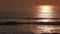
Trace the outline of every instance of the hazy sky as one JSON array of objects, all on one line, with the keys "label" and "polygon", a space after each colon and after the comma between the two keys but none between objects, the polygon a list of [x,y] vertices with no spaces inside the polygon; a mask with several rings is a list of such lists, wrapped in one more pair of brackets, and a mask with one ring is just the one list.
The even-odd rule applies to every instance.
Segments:
[{"label": "hazy sky", "polygon": [[59,5],[60,4],[60,0],[0,0],[0,8],[3,8],[1,9],[6,8],[4,9],[9,8],[24,8],[35,5],[44,4],[54,4]]},{"label": "hazy sky", "polygon": [[23,16],[23,17],[27,16],[32,17],[30,16],[36,15],[32,13],[35,11],[32,11],[32,9],[34,6],[44,4],[42,5],[47,4],[51,5],[49,4],[60,6],[60,0],[0,0],[0,18],[1,16],[4,17],[14,17],[19,16],[17,17],[21,16],[19,17]]}]

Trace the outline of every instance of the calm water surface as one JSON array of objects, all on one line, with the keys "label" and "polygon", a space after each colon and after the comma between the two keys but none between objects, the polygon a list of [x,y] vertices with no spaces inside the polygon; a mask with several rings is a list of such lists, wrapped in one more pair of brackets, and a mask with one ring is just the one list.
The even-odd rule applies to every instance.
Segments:
[{"label": "calm water surface", "polygon": [[30,24],[31,25],[25,24],[21,25],[7,25],[9,26],[5,25],[0,26],[0,32],[4,32],[11,33],[12,34],[13,32],[18,33],[19,32],[20,33],[25,32],[23,33],[28,33],[28,32],[36,34],[45,33],[60,33],[60,26],[58,25],[53,26],[55,25],[40,25],[34,24],[36,25]]}]

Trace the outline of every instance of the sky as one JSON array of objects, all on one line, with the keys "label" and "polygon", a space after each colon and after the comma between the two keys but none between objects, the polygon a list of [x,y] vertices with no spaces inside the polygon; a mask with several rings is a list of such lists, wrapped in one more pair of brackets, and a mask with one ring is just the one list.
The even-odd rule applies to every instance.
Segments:
[{"label": "sky", "polygon": [[0,17],[22,17],[20,16],[24,17],[28,16],[26,17],[33,17],[35,15],[33,9],[35,6],[40,5],[55,5],[60,6],[60,0],[0,0]]}]

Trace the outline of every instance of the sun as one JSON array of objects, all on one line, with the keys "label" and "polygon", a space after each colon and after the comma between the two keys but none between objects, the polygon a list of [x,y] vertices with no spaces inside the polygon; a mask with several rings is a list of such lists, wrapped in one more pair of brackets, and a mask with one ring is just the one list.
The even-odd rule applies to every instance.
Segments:
[{"label": "sun", "polygon": [[42,13],[52,13],[54,8],[56,8],[54,6],[50,5],[41,5],[39,6],[38,7],[38,11]]},{"label": "sun", "polygon": [[58,8],[54,6],[56,5],[39,5],[37,6],[38,18],[53,18],[55,14],[56,10],[54,10]]}]

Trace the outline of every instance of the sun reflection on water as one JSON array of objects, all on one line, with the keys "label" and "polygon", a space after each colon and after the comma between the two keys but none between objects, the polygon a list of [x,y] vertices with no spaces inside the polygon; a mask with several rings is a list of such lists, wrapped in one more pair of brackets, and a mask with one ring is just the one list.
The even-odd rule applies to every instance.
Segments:
[{"label": "sun reflection on water", "polygon": [[41,19],[43,20],[39,20],[37,21],[44,22],[49,22],[51,20],[47,19]]},{"label": "sun reflection on water", "polygon": [[45,33],[51,33],[53,31],[50,31],[54,29],[54,28],[50,26],[38,26],[38,29],[41,29],[37,31]]},{"label": "sun reflection on water", "polygon": [[53,33],[56,32],[54,33],[58,32],[54,30],[56,29],[60,29],[56,26],[48,25],[41,25],[39,26],[38,24],[37,28],[36,33]]}]

